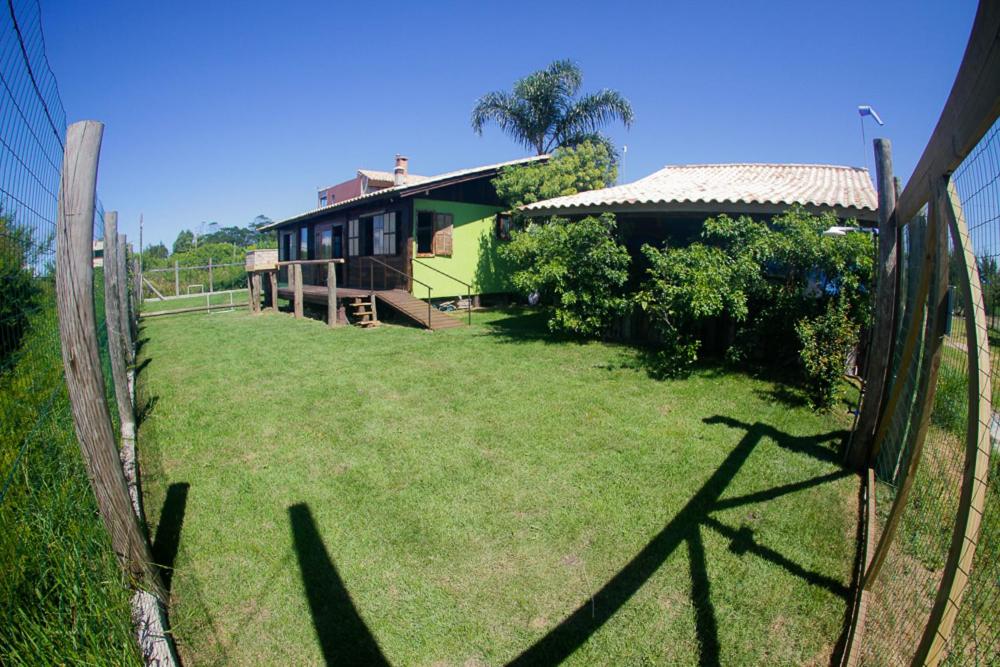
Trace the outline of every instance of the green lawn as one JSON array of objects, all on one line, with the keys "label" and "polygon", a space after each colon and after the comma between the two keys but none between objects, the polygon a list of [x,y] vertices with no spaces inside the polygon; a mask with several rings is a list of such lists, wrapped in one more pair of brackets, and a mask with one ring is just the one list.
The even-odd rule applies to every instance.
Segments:
[{"label": "green lawn", "polygon": [[402,326],[327,329],[321,322],[242,312],[153,318],[144,322],[140,381],[145,417],[139,432],[146,498],[159,560],[174,563],[171,621],[187,664],[331,664],[365,655],[375,665],[550,664],[566,657],[567,664],[827,664],[842,627],[855,549],[858,479],[839,468],[836,452],[847,425],[843,416],[815,415],[774,382],[703,367],[685,380],[653,381],[640,369],[636,353],[621,346],[551,341],[537,313],[476,313],[474,327],[432,333]]},{"label": "green lawn", "polygon": [[233,302],[237,307],[241,306],[246,307],[248,300],[248,294],[246,290],[239,290],[231,293],[227,292],[176,297],[160,300],[154,297],[148,297],[143,301],[142,312],[146,313],[185,308],[205,307],[207,303],[214,305],[227,305]]}]

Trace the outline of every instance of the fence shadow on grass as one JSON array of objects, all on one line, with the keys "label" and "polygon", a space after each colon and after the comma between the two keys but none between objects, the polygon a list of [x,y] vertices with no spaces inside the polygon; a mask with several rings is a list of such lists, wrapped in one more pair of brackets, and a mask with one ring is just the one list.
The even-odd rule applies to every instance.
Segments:
[{"label": "fence shadow on grass", "polygon": [[810,571],[779,553],[756,542],[749,527],[731,528],[709,515],[715,511],[775,498],[850,475],[846,470],[736,498],[722,499],[722,495],[763,438],[771,438],[782,448],[830,463],[837,462],[836,450],[828,445],[842,440],[846,433],[839,431],[813,437],[794,437],[763,423],[748,424],[726,417],[717,416],[703,420],[708,424],[716,424],[746,431],[745,435],[713,474],[674,517],[632,560],[589,599],[543,637],[508,664],[517,666],[558,664],[570,656],[623,607],[683,542],[687,544],[691,573],[691,598],[694,605],[700,665],[720,665],[720,642],[701,531],[705,526],[733,540],[730,549],[737,553],[750,553],[776,564],[813,585],[821,586],[847,601],[848,589],[842,583],[824,575]]},{"label": "fence shadow on grass", "polygon": [[160,515],[152,548],[154,558],[156,563],[160,567],[164,585],[169,592],[180,540],[186,508],[189,486],[187,482],[172,483],[168,488]]},{"label": "fence shadow on grass", "polygon": [[293,539],[303,583],[308,601],[317,638],[327,665],[389,665],[377,642],[357,610],[325,546],[308,506],[301,503],[288,508]]}]

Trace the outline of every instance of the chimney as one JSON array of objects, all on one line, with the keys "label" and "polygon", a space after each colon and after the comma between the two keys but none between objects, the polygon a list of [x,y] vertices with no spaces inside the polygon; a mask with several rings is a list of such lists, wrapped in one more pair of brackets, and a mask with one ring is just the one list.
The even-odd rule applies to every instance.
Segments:
[{"label": "chimney", "polygon": [[406,178],[408,171],[408,158],[399,154],[395,154],[394,183],[397,187],[405,184]]}]

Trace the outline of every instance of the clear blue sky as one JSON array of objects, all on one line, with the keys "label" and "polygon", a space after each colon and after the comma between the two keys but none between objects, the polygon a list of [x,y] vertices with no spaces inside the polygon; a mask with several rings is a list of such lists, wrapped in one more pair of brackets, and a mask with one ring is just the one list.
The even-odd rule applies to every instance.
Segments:
[{"label": "clear blue sky", "polygon": [[814,162],[865,166],[856,105],[872,104],[887,123],[879,132],[869,120],[867,139],[879,134],[893,140],[897,175],[908,178],[936,121],[960,61],[975,12],[974,0],[791,2],[567,2],[248,2],[88,2],[41,0],[48,51],[70,120],[97,119],[106,123],[99,187],[106,208],[118,210],[125,232],[135,241],[140,211],[145,215],[145,242],[172,242],[179,230],[207,221],[244,226],[260,212],[277,220],[315,206],[315,188],[350,178],[358,167],[390,169],[394,153],[408,154],[412,172],[430,174],[518,157],[526,152],[493,128],[480,138],[470,130],[469,115],[475,99],[559,58],[571,58],[583,66],[585,91],[611,86],[630,98],[637,118],[632,130],[612,129],[613,140],[629,147],[623,177],[631,181],[670,163],[729,162]]}]

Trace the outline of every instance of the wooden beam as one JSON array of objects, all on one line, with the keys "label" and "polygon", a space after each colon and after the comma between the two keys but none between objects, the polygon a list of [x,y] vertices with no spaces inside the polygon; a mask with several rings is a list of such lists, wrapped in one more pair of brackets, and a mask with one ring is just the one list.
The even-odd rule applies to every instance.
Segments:
[{"label": "wooden beam", "polygon": [[932,189],[941,175],[950,176],[994,123],[1000,113],[1000,3],[989,0],[980,3],[959,71],[935,129],[897,204],[897,218],[901,225],[906,225],[933,196]]},{"label": "wooden beam", "polygon": [[128,280],[127,261],[127,244],[125,235],[118,233],[117,238],[118,251],[115,269],[117,276],[117,298],[120,304],[119,311],[120,324],[122,333],[122,344],[124,348],[128,365],[133,365],[135,352],[131,319],[129,313],[129,305],[127,285]]},{"label": "wooden beam", "polygon": [[294,275],[294,301],[293,310],[295,318],[303,318],[303,285],[302,268],[301,264],[294,264],[291,268]]},{"label": "wooden beam", "polygon": [[271,294],[271,301],[270,306],[272,311],[276,313],[279,311],[278,306],[277,270],[268,271]]},{"label": "wooden beam", "polygon": [[110,534],[112,548],[128,577],[149,587],[161,600],[167,597],[155,567],[149,543],[134,511],[119,457],[107,404],[98,346],[93,285],[92,249],[98,159],[104,125],[91,120],[72,124],[67,130],[58,205],[56,236],[56,290],[61,346],[66,380],[75,430],[102,521]]},{"label": "wooden beam", "polygon": [[991,452],[992,390],[990,352],[985,308],[976,259],[959,197],[954,185],[950,181],[940,186],[943,192],[938,199],[939,209],[950,230],[957,251],[954,256],[958,269],[960,295],[966,315],[966,345],[968,353],[968,420],[966,434],[965,462],[958,507],[952,539],[937,595],[914,659],[914,664],[936,665],[942,659],[972,571],[986,499],[987,483]]},{"label": "wooden beam", "polygon": [[877,288],[872,332],[866,357],[864,396],[857,425],[851,439],[847,462],[852,468],[860,470],[867,464],[882,403],[891,358],[890,351],[895,331],[895,315],[897,306],[898,268],[898,239],[896,217],[892,214],[895,206],[891,144],[887,139],[876,139],[874,143],[879,204],[878,262],[876,280]]},{"label": "wooden beam", "polygon": [[328,320],[328,326],[332,328],[337,327],[338,315],[337,282],[335,269],[336,265],[333,261],[327,264],[327,270],[328,276],[327,280],[328,296],[327,300]]}]

